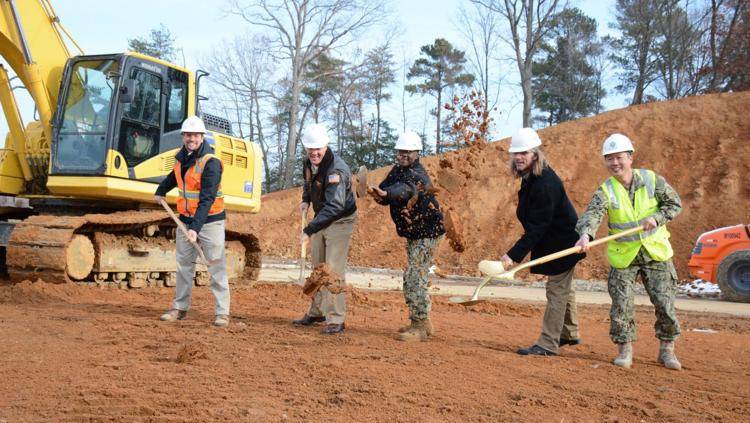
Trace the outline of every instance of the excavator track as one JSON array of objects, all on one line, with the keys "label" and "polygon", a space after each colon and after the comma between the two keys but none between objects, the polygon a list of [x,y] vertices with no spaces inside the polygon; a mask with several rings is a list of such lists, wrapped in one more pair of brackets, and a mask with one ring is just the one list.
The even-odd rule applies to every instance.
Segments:
[{"label": "excavator track", "polygon": [[[175,239],[176,226],[163,211],[139,211],[135,210],[103,214],[87,214],[80,216],[72,216],[45,214],[32,216],[18,223],[11,233],[6,252],[6,265],[10,278],[15,281],[41,279],[47,282],[63,283],[68,282],[106,284],[135,288],[150,286],[174,286],[176,282]],[[247,284],[257,280],[261,264],[261,252],[258,238],[254,235],[233,230],[226,230],[227,272],[231,282]],[[210,281],[204,264],[198,263],[195,281],[196,285],[206,285]]]}]

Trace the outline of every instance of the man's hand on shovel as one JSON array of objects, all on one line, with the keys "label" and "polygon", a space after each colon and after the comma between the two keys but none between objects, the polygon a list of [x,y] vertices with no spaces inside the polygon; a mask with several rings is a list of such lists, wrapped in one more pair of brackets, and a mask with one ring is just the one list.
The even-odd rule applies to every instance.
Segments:
[{"label": "man's hand on shovel", "polygon": [[188,230],[182,222],[177,217],[171,209],[164,197],[156,195],[154,197],[155,201],[162,205],[165,210],[173,220],[178,227],[197,251],[206,266],[212,266],[221,263],[221,259],[208,260],[197,241],[197,233],[193,230]]}]

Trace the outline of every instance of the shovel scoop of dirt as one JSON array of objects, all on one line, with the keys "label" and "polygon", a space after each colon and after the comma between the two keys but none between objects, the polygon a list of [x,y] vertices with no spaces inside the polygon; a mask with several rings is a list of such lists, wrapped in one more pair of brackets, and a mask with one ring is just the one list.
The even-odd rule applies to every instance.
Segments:
[{"label": "shovel scoop of dirt", "polygon": [[345,284],[343,278],[338,274],[332,271],[326,262],[316,265],[309,277],[306,278],[305,283],[302,290],[305,295],[312,297],[323,287],[327,287],[331,293],[336,294],[343,292],[345,289]]}]

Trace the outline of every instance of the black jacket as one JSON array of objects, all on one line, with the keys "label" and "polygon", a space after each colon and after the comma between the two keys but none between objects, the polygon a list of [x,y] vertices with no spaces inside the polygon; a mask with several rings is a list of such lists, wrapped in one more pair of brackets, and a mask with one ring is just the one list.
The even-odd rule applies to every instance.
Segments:
[{"label": "black jacket", "polygon": [[[181,221],[190,229],[199,232],[204,224],[223,220],[227,217],[224,211],[215,215],[209,216],[208,213],[215,200],[221,182],[222,172],[222,166],[217,158],[212,158],[206,162],[205,167],[201,176],[201,190],[200,190],[198,207],[193,217],[179,215]],[[214,149],[204,140],[200,148],[191,155],[183,145],[174,158],[181,163],[181,171],[183,180],[188,169],[194,165],[197,158],[205,155],[214,153]],[[167,192],[176,187],[177,183],[174,172],[170,172],[159,185],[156,191],[155,195],[165,196]]]},{"label": "black jacket", "polygon": [[[438,202],[434,194],[428,191],[433,187],[430,179],[420,161],[416,160],[410,167],[406,168],[396,165],[391,170],[379,187],[388,194],[380,203],[389,205],[391,217],[395,224],[398,235],[410,239],[435,238],[445,233],[442,213]],[[408,201],[417,194],[418,197],[410,210],[408,207]]]},{"label": "black jacket", "polygon": [[327,227],[335,221],[354,214],[357,210],[355,197],[352,188],[352,174],[347,164],[339,157],[334,154],[329,148],[326,152],[316,174],[312,174],[312,167],[309,159],[305,159],[303,165],[303,174],[304,180],[302,201],[311,203],[316,216],[303,230],[307,235],[311,235]]},{"label": "black jacket", "polygon": [[[538,177],[530,173],[522,182],[518,195],[517,217],[521,223],[525,232],[507,254],[514,262],[521,262],[530,250],[532,260],[573,246],[579,238],[575,230],[575,226],[577,222],[577,214],[565,191],[562,182],[551,167],[546,167]],[[529,271],[537,274],[552,275],[563,273],[573,267],[586,254],[575,254],[533,267]]]}]

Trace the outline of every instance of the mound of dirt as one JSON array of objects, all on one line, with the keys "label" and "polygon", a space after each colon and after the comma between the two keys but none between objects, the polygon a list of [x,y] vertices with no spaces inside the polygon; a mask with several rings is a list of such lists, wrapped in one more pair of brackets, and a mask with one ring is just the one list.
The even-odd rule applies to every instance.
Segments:
[{"label": "mound of dirt", "polygon": [[[600,156],[601,141],[613,132],[627,134],[635,144],[634,166],[652,169],[663,176],[682,195],[683,211],[669,226],[679,274],[682,279],[688,279],[687,260],[698,234],[715,228],[750,221],[750,176],[750,120],[746,117],[750,106],[750,92],[691,97],[677,101],[651,103],[612,111],[543,129],[540,133],[547,158],[564,183],[568,194],[580,214],[596,189],[609,176]],[[421,159],[439,192],[438,198],[444,210],[453,209],[462,228],[465,250],[458,255],[446,241],[439,248],[435,261],[447,273],[477,275],[476,264],[483,259],[497,259],[509,249],[523,232],[515,216],[519,183],[508,172],[508,139],[490,144],[476,144],[469,148]],[[249,226],[260,236],[265,256],[295,257],[298,250],[300,188],[264,195],[262,212],[257,215],[231,214],[229,225]],[[369,198],[358,199],[359,222],[352,239],[349,263],[353,265],[393,268],[403,268],[406,261],[404,241],[398,237],[386,209]],[[603,248],[593,252],[577,268],[576,278],[606,278],[608,267]],[[390,169],[383,168],[370,172],[369,183],[379,183]],[[607,224],[603,221],[598,236],[605,236]]]},{"label": "mound of dirt", "polygon": [[185,364],[190,364],[195,362],[201,359],[207,359],[208,355],[205,350],[206,350],[206,346],[199,342],[192,342],[182,346],[176,358],[176,363]]}]

